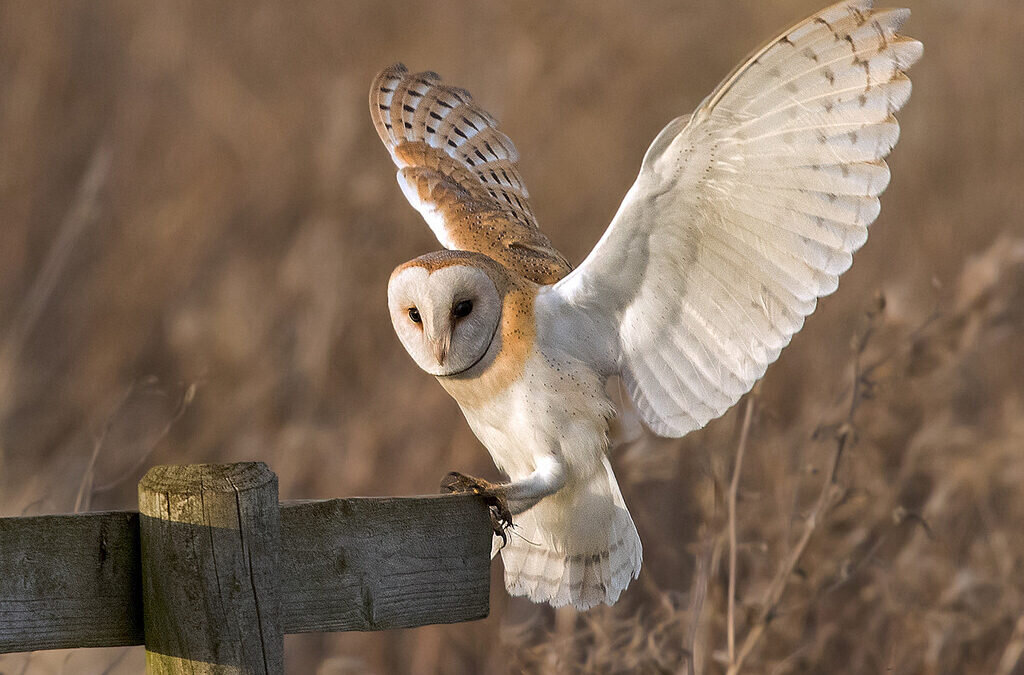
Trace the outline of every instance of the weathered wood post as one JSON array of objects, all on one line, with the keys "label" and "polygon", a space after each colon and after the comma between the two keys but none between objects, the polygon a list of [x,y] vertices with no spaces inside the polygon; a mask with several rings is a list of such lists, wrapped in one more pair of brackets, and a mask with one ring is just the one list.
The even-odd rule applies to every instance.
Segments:
[{"label": "weathered wood post", "polygon": [[148,675],[195,673],[283,674],[283,642],[277,572],[280,532],[277,477],[265,464],[250,462],[226,465],[157,466],[150,470],[139,484],[140,531],[143,605],[147,671]]}]

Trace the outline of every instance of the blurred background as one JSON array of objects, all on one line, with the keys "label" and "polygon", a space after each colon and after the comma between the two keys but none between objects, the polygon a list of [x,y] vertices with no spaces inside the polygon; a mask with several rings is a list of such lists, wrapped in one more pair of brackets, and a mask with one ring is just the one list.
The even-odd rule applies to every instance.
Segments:
[{"label": "blurred background", "polygon": [[[390,327],[384,292],[392,267],[439,246],[395,185],[394,170],[369,121],[366,100],[369,81],[381,67],[399,60],[469,89],[516,143],[541,227],[572,261],[580,261],[600,236],[634,177],[648,143],[668,120],[691,110],[749,50],[825,4],[822,0],[636,0],[630,3],[285,1],[148,3],[72,0],[67,2],[0,2],[0,516],[136,507],[136,480],[152,464],[264,460],[279,474],[282,499],[432,493],[447,470],[498,477],[452,400],[406,356]],[[495,562],[491,617],[475,623],[379,633],[288,636],[289,673],[679,672],[694,652],[699,672],[724,672],[727,653],[727,495],[746,405],[753,406],[737,498],[736,648],[755,630],[744,673],[1024,673],[1018,658],[1024,649],[1024,359],[1024,8],[1018,0],[907,0],[915,13],[905,30],[926,45],[891,166],[893,178],[871,236],[835,294],[825,299],[747,403],[678,442],[644,437],[615,456],[616,469],[645,546],[645,570],[616,606],[580,614],[508,600]],[[0,656],[1,673],[140,673],[144,655],[141,647]],[[807,527],[839,434],[848,440],[838,468],[839,502],[817,522],[804,554],[790,572],[783,563]],[[766,625],[763,612],[779,571],[785,590]]]}]

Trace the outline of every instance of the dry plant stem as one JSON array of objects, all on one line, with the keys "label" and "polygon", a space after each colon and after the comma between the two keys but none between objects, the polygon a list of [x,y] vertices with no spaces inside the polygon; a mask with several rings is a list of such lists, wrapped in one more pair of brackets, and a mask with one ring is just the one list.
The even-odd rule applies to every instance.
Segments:
[{"label": "dry plant stem", "polygon": [[[734,675],[739,672],[745,660],[756,645],[770,622],[773,618],[780,598],[786,587],[788,580],[799,561],[820,519],[835,502],[839,492],[832,481],[835,470],[831,470],[823,485],[817,501],[805,523],[800,539],[787,557],[785,562],[766,593],[765,609],[761,617],[743,641],[736,661],[728,668],[727,675]],[[841,446],[845,445],[845,436],[837,445],[836,457],[841,454]],[[833,467],[838,465],[833,463]]]},{"label": "dry plant stem", "polygon": [[128,388],[108,418],[99,436],[95,439],[92,452],[77,493],[73,510],[76,513],[89,510],[93,496],[112,489],[137,472],[142,466],[156,447],[168,434],[173,426],[185,413],[195,396],[196,385],[191,383],[183,395],[173,415],[156,438],[144,451],[131,468],[124,472],[115,480],[99,486],[95,486],[95,466],[111,426],[137,388],[137,383],[133,382]]},{"label": "dry plant stem", "polygon": [[997,675],[1011,675],[1021,660],[1021,657],[1024,652],[1024,614],[1016,622],[1014,629],[1001,657],[998,667]]},{"label": "dry plant stem", "polygon": [[112,481],[92,488],[92,493],[97,494],[109,491],[133,476],[139,471],[156,448],[169,433],[176,422],[185,414],[194,398],[196,391],[196,384],[194,383],[188,386],[171,418],[163,427],[157,437],[144,451],[132,466]]},{"label": "dry plant stem", "polygon": [[688,630],[686,647],[687,653],[687,675],[695,675],[695,665],[697,658],[697,636],[699,629],[701,616],[706,597],[708,582],[713,564],[714,550],[718,543],[709,542],[704,543],[703,550],[697,560],[697,567],[695,574],[694,587],[690,611],[690,625]]},{"label": "dry plant stem", "polygon": [[133,382],[127,389],[107,419],[98,437],[94,440],[92,452],[78,489],[72,513],[78,513],[84,510],[88,511],[93,492],[94,474],[95,465],[106,438],[115,419],[135,391],[137,383]]},{"label": "dry plant stem", "polygon": [[740,648],[735,662],[731,662],[726,675],[735,675],[739,673],[745,661],[755,647],[773,619],[782,595],[819,522],[836,502],[843,491],[836,484],[836,474],[845,449],[854,434],[853,419],[863,395],[864,375],[861,366],[861,358],[874,330],[874,321],[880,314],[880,310],[867,313],[870,322],[866,331],[855,343],[854,352],[853,383],[850,405],[845,419],[835,434],[836,445],[827,472],[817,499],[805,522],[800,538],[787,556],[783,564],[769,586],[761,603],[763,611],[759,619],[746,636]]},{"label": "dry plant stem", "polygon": [[88,166],[79,184],[76,195],[65,216],[40,268],[23,302],[15,315],[0,351],[0,407],[9,404],[8,390],[11,384],[11,373],[24,345],[47,305],[69,260],[76,241],[89,224],[94,220],[99,193],[106,181],[111,164],[112,152],[108,144],[101,142],[94,151]]},{"label": "dry plant stem", "polygon": [[750,428],[755,398],[753,394],[747,401],[728,497],[729,541],[729,566],[727,608],[727,640],[729,665],[735,664],[735,621],[736,554],[737,546],[736,523],[736,508],[739,480]]},{"label": "dry plant stem", "polygon": [[[56,238],[50,248],[24,300],[18,309],[0,346],[0,418],[6,417],[6,413],[13,405],[11,390],[15,369],[25,343],[31,334],[48,303],[70,258],[75,243],[86,228],[94,219],[99,192],[106,182],[110,167],[112,154],[108,144],[101,142],[96,148],[79,186],[75,197],[59,228]],[[4,473],[4,448],[0,444],[0,476]]]}]

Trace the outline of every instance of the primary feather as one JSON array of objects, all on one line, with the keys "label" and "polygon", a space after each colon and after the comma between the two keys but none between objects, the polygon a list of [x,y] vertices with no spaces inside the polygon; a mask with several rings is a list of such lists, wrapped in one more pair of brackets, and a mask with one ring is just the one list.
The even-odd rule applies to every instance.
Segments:
[{"label": "primary feather", "polygon": [[717,88],[689,119],[672,122],[650,146],[639,175],[604,236],[580,268],[555,285],[543,301],[571,315],[573,308],[601,309],[617,345],[619,368],[646,423],[660,435],[681,436],[719,416],[752,387],[814,309],[818,297],[833,292],[879,212],[879,196],[890,180],[884,159],[898,139],[899,127],[893,114],[907,102],[911,87],[905,71],[922,55],[921,43],[896,34],[909,14],[906,10],[872,10],[870,0],[839,3],[803,21],[760,49]]},{"label": "primary feather", "polygon": [[394,64],[378,74],[370,89],[370,114],[379,135],[399,169],[398,182],[408,201],[420,212],[444,248],[484,253],[535,283],[552,283],[565,275],[572,268],[539,229],[530,206],[527,189],[517,167],[518,153],[510,139],[497,129],[497,121],[474,103],[468,91],[443,84],[435,72],[410,73],[403,64]]}]

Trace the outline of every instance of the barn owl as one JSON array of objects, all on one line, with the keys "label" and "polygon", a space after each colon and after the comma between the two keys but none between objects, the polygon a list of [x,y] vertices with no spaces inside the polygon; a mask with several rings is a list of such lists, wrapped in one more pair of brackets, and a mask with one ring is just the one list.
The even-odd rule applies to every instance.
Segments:
[{"label": "barn owl", "polygon": [[818,298],[833,292],[879,212],[879,197],[891,177],[884,159],[897,141],[899,126],[893,114],[907,102],[912,86],[905,72],[922,54],[922,44],[897,33],[910,13],[904,9],[873,10],[871,0],[846,0],[807,18],[762,47],[736,69],[692,113],[669,122],[645,152],[638,176],[597,245],[575,270],[538,228],[517,164],[517,149],[467,91],[443,84],[435,72],[410,73],[401,63],[384,69],[371,84],[370,109],[375,127],[397,167],[399,187],[445,248],[398,266],[388,282],[388,305],[395,332],[413,360],[448,391],[508,482],[491,483],[453,472],[448,488],[482,493],[514,528],[501,552],[508,592],[540,602],[584,608],[616,601],[641,568],[641,543],[609,462],[609,424],[617,411],[605,389],[609,377],[619,377],[645,424],[658,435],[678,438],[720,416],[753,386],[814,309]]}]

